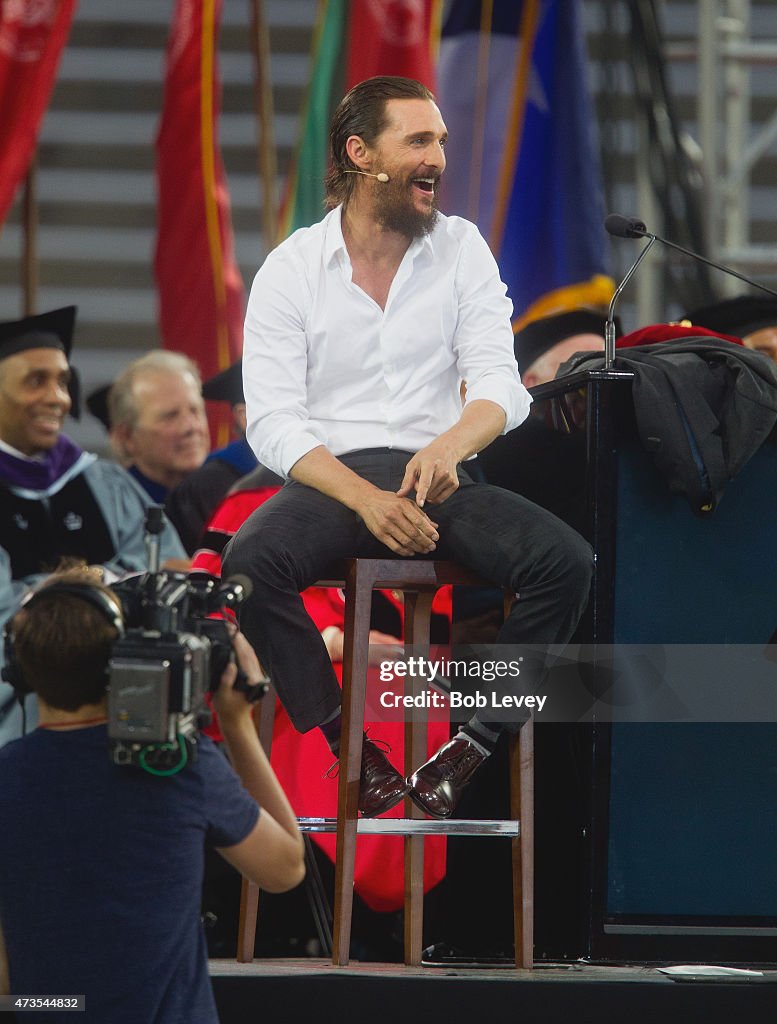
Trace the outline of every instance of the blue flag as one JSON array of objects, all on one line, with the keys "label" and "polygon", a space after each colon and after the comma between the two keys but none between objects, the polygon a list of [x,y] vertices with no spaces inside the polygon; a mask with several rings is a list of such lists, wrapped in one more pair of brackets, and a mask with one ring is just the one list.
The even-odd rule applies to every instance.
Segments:
[{"label": "blue flag", "polygon": [[442,34],[438,75],[440,106],[451,136],[446,150],[449,165],[443,177],[442,208],[446,214],[457,214],[475,222],[491,245],[514,306],[515,329],[532,319],[583,305],[607,305],[615,285],[605,273],[606,241],[596,123],[588,90],[586,58],[579,0],[453,0]]}]

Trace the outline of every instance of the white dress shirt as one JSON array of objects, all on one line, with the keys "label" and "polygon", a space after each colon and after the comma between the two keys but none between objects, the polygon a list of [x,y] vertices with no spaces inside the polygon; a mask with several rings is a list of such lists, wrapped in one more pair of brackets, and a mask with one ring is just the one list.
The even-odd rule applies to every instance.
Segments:
[{"label": "white dress shirt", "polygon": [[461,414],[460,382],[467,382],[467,402],[485,398],[499,405],[506,414],[505,432],[517,426],[527,417],[531,399],[520,380],[513,349],[512,307],[492,253],[474,225],[460,218],[440,216],[431,234],[412,241],[391,284],[385,310],[352,281],[352,267],[341,229],[341,209],[337,207],[315,226],[299,230],[269,254],[255,278],[248,303],[244,336],[243,371],[247,416],[247,438],[261,464],[286,477],[298,459],[322,444],[335,456],[367,448],[393,448],[417,452],[459,421]]}]

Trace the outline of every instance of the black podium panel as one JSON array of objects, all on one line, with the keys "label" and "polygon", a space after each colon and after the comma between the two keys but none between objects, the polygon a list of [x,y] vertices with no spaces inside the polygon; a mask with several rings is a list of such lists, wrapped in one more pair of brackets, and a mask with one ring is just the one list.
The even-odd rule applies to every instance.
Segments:
[{"label": "black podium panel", "polygon": [[[729,724],[724,722],[595,724],[588,735],[579,726],[575,738],[583,807],[552,832],[538,829],[538,863],[547,855],[558,860],[558,835],[583,833],[583,840],[567,853],[566,877],[588,878],[574,898],[565,887],[566,906],[553,906],[554,921],[546,945],[559,955],[618,961],[774,962],[777,958],[777,888],[773,881],[777,845],[777,713],[770,722]],[[544,473],[557,474],[547,488],[537,473],[524,471],[516,458],[522,446],[504,439],[483,458],[490,479],[525,493],[583,531],[594,546],[597,562],[591,602],[576,639],[601,644],[767,644],[777,626],[777,446],[767,442],[728,486],[716,511],[704,519],[694,515],[684,497],[673,495],[636,436],[629,374],[597,370],[575,374],[535,389],[533,434],[542,442]],[[549,888],[540,886],[538,915]],[[538,806],[546,795],[538,778]],[[529,457],[529,432],[522,447]]]},{"label": "black podium panel", "polygon": [[648,456],[632,438],[619,442],[617,469],[617,510],[614,520],[616,552],[614,641],[622,643],[767,643],[777,625],[777,444],[766,443],[728,486],[716,511],[703,519],[693,514],[684,496],[672,495]]},{"label": "black podium panel", "polygon": [[[768,723],[616,724],[601,732],[609,763],[597,772],[600,821],[606,804],[606,840],[600,827],[595,858],[595,891],[591,954],[595,956],[774,961],[777,935],[777,891],[772,876],[777,858],[777,723]],[[684,498],[670,494],[647,454],[630,438],[618,443],[613,602],[614,643],[687,644],[767,644],[777,624],[777,518],[769,513],[777,496],[777,446],[765,444],[729,485],[717,510],[708,518],[695,517]],[[732,705],[736,700],[737,678],[730,679]]]}]

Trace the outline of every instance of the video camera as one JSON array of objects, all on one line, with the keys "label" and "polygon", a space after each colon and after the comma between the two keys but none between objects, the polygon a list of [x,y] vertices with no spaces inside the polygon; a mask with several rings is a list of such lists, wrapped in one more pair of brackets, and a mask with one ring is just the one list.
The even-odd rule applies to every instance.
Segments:
[{"label": "video camera", "polygon": [[[112,760],[119,765],[138,765],[152,774],[174,775],[196,756],[197,731],[210,718],[204,695],[217,689],[222,674],[233,655],[228,623],[221,614],[226,609],[235,610],[251,592],[250,579],[240,576],[224,581],[205,573],[182,574],[159,569],[159,538],[165,521],[162,506],[152,506],[147,511],[145,524],[149,571],[112,585],[111,589],[121,602],[126,630],[114,645],[109,665],[108,726]],[[260,699],[267,690],[267,682],[249,686],[240,671],[234,688],[242,691],[250,703]]]}]

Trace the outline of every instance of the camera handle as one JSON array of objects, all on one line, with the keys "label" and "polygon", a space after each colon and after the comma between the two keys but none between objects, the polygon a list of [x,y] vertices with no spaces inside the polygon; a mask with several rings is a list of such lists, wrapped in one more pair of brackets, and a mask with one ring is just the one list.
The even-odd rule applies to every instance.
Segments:
[{"label": "camera handle", "polygon": [[269,687],[268,682],[263,681],[250,685],[246,676],[238,666],[238,674],[233,687],[235,690],[243,693],[248,703],[252,704],[256,703],[260,700],[267,694]]},{"label": "camera handle", "polygon": [[262,699],[268,691],[269,687],[269,680],[267,677],[255,684],[249,684],[247,676],[237,661],[234,650],[230,650],[229,662],[236,665],[237,671],[237,675],[233,687],[235,691],[243,693],[245,698],[248,703],[253,704]]},{"label": "camera handle", "polygon": [[144,539],[147,555],[149,574],[154,575],[160,571],[160,536],[166,523],[163,505],[150,505],[146,510],[144,525],[145,532]]}]

